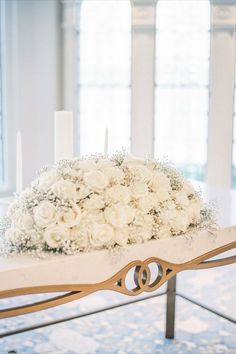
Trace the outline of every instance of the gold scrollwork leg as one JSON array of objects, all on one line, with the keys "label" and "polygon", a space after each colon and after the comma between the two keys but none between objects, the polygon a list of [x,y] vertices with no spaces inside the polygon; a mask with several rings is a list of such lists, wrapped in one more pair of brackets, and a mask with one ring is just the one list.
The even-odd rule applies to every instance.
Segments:
[{"label": "gold scrollwork leg", "polygon": [[[171,263],[156,257],[151,257],[143,261],[139,260],[135,260],[131,262],[109,279],[99,283],[93,284],[50,285],[44,286],[39,286],[8,290],[0,292],[0,298],[33,294],[57,292],[66,292],[68,293],[32,304],[6,309],[0,310],[0,318],[11,317],[46,309],[73,301],[81,298],[91,293],[101,290],[111,290],[131,296],[137,295],[143,292],[151,292],[156,290],[163,284],[180,272],[184,270],[197,269],[202,269],[221,266],[229,264],[236,263],[236,256],[210,261],[209,259],[236,247],[236,241],[224,246],[216,249],[185,263],[179,264]],[[130,273],[133,275],[134,287],[127,287],[127,279]],[[151,268],[152,263],[157,269],[154,279],[151,280]]]}]

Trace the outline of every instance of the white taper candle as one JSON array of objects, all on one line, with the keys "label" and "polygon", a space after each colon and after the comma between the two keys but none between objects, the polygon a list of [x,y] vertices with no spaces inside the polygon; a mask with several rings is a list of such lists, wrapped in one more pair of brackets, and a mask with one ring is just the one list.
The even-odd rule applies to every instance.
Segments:
[{"label": "white taper candle", "polygon": [[108,154],[108,141],[109,137],[108,132],[108,128],[105,129],[105,133],[104,148],[104,155],[107,156]]},{"label": "white taper candle", "polygon": [[55,128],[54,155],[54,159],[56,163],[58,160],[72,158],[74,155],[74,143],[73,120],[73,112],[67,111],[59,111],[55,112]]},{"label": "white taper candle", "polygon": [[22,147],[21,132],[19,131],[17,131],[16,144],[16,193],[19,194],[22,192],[23,188],[23,168],[22,151]]}]

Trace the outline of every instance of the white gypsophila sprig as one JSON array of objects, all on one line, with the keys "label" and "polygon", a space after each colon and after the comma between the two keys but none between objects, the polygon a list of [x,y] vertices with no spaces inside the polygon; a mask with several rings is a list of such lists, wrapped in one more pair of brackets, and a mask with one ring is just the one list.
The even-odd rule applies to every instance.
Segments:
[{"label": "white gypsophila sprig", "polygon": [[36,176],[40,176],[41,175],[45,172],[46,172],[51,169],[50,165],[46,165],[42,166],[36,173]]},{"label": "white gypsophila sprig", "polygon": [[172,190],[177,190],[177,191],[182,189],[183,185],[184,178],[182,174],[172,166],[165,162],[159,162],[157,168],[158,169],[164,173],[170,180],[170,185],[171,183]]},{"label": "white gypsophila sprig", "polygon": [[111,158],[111,160],[115,162],[116,164],[116,166],[121,166],[123,163],[127,154],[126,150],[124,149],[120,150],[122,151],[118,151],[113,154]]}]

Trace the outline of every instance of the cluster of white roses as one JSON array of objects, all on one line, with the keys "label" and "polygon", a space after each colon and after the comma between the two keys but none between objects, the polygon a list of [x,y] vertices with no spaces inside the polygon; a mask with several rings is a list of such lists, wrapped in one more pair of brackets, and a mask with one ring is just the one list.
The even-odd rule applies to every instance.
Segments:
[{"label": "cluster of white roses", "polygon": [[25,190],[10,207],[8,215],[10,224],[5,233],[5,238],[12,247],[19,251],[40,249],[46,251],[52,250],[69,254],[74,254],[78,252],[144,242],[153,238],[164,238],[185,233],[190,228],[201,224],[203,212],[202,201],[190,183],[186,180],[175,170],[169,166],[152,160],[139,160],[126,155],[119,154],[109,159],[101,156],[82,159],[63,160],[49,169],[44,170],[38,178],[33,181],[31,188]]}]

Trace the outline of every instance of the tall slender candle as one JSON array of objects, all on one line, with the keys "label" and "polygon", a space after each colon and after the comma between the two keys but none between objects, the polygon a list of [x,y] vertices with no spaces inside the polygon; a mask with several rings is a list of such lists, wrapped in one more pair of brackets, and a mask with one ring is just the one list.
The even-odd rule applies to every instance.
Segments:
[{"label": "tall slender candle", "polygon": [[67,111],[59,111],[55,112],[55,128],[54,155],[54,159],[56,163],[58,160],[72,158],[74,155],[74,143],[73,120],[73,112]]},{"label": "tall slender candle", "polygon": [[108,154],[108,139],[109,137],[108,132],[108,128],[105,129],[105,133],[104,148],[104,155],[107,156]]},{"label": "tall slender candle", "polygon": [[16,193],[19,194],[22,192],[23,188],[23,170],[22,151],[22,147],[21,132],[19,131],[17,131],[16,144]]}]

